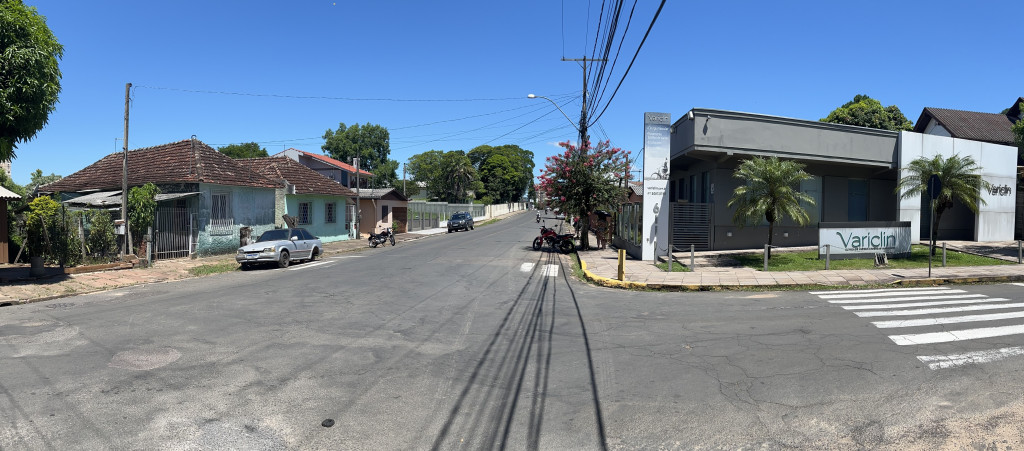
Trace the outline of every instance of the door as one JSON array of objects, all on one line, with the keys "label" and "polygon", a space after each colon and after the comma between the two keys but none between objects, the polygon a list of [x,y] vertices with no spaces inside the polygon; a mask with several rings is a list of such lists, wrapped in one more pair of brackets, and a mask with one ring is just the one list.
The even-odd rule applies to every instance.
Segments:
[{"label": "door", "polygon": [[861,179],[848,179],[848,221],[853,222],[860,222],[867,221],[868,201],[868,185],[867,180]]}]

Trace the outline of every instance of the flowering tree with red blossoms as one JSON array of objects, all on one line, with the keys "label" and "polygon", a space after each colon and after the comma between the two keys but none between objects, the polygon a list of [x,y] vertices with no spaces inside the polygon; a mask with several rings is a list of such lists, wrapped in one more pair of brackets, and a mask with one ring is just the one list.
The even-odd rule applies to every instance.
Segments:
[{"label": "flowering tree with red blossoms", "polygon": [[591,148],[587,142],[581,149],[568,142],[558,143],[566,151],[547,158],[544,171],[539,178],[538,191],[545,194],[549,205],[566,213],[570,217],[577,216],[581,219],[578,229],[581,249],[589,249],[588,234],[579,232],[589,230],[589,215],[599,208],[606,208],[613,211],[627,198],[627,189],[630,176],[628,168],[630,153],[619,148],[612,148],[609,141],[604,141]]}]

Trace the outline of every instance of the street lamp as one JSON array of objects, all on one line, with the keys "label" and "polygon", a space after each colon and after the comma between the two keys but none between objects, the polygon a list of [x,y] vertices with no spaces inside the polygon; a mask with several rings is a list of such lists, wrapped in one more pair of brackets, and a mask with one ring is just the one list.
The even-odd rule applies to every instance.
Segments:
[{"label": "street lamp", "polygon": [[563,115],[578,132],[580,132],[579,128],[558,105],[558,104],[549,98],[544,96],[540,96],[530,93],[527,97],[531,99],[538,98],[542,98],[547,100],[553,104]]}]

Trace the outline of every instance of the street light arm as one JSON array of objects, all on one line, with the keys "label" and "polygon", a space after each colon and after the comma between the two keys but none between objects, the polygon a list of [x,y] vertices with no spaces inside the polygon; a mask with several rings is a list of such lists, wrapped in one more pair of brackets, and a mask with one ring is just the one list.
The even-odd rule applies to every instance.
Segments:
[{"label": "street light arm", "polygon": [[558,106],[556,102],[544,96],[540,96],[533,94],[528,94],[527,97],[531,99],[536,98],[542,98],[549,101],[555,106],[557,110],[563,114],[563,115],[578,132],[580,132],[580,130],[576,123],[572,121],[566,113]]}]

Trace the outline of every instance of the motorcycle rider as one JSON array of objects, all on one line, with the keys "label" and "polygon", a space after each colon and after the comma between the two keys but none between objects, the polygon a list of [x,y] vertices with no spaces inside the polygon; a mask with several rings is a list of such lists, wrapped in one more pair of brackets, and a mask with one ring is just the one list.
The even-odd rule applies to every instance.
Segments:
[{"label": "motorcycle rider", "polygon": [[536,215],[536,222],[539,223],[540,223],[541,219],[541,216],[539,212]]}]

